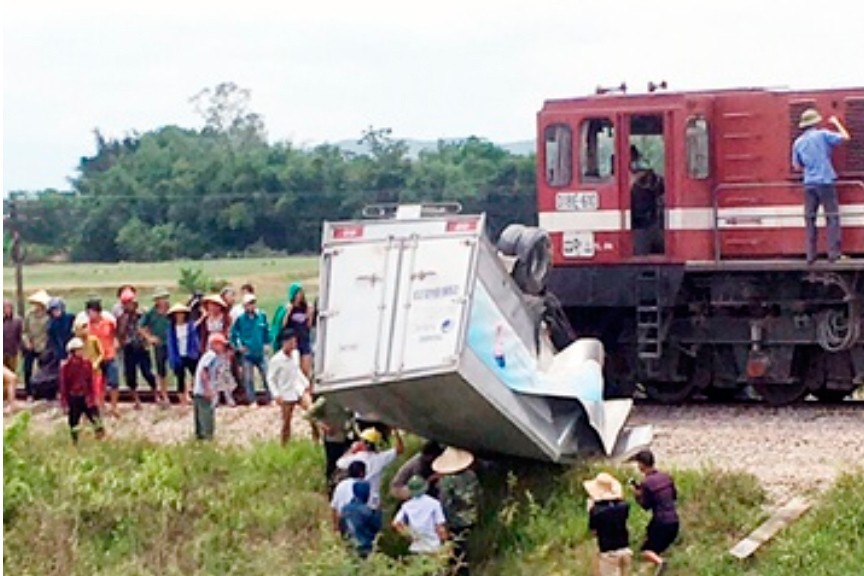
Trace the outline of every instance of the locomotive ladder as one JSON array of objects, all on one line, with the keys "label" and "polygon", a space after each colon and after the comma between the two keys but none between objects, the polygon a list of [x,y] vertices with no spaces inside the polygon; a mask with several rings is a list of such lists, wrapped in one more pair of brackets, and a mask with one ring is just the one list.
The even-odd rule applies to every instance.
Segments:
[{"label": "locomotive ladder", "polygon": [[657,268],[642,270],[636,278],[636,320],[638,357],[643,360],[658,360],[662,354],[660,293],[660,284],[661,276]]}]

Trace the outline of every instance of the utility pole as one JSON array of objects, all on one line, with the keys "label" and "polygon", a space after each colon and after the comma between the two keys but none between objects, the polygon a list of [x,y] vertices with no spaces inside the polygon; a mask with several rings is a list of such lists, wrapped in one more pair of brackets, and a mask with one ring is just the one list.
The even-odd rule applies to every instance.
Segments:
[{"label": "utility pole", "polygon": [[9,220],[12,230],[12,242],[10,254],[15,267],[16,297],[16,302],[18,315],[23,318],[26,313],[23,286],[23,273],[24,253],[21,241],[19,228],[17,199],[14,196],[9,198]]}]

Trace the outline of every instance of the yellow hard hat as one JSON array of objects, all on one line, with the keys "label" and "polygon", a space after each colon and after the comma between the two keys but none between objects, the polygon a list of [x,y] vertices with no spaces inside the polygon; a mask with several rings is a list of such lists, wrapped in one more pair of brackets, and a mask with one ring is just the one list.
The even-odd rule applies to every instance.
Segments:
[{"label": "yellow hard hat", "polygon": [[375,427],[371,427],[363,430],[360,434],[360,439],[371,444],[376,445],[380,444],[383,438],[380,432]]}]

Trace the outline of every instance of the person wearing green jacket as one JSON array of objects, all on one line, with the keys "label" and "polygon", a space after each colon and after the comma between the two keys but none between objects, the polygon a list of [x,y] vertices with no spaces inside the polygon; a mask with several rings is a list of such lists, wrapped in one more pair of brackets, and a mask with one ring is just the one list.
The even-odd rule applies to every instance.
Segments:
[{"label": "person wearing green jacket", "polygon": [[274,340],[273,345],[274,350],[282,345],[277,342],[278,336],[284,328],[289,327],[293,330],[297,338],[297,347],[301,358],[300,365],[303,372],[311,382],[312,362],[312,351],[310,334],[314,312],[314,308],[307,303],[302,285],[296,282],[291,284],[288,290],[288,301],[278,307],[274,316],[271,330],[271,334]]},{"label": "person wearing green jacket", "polygon": [[256,403],[256,396],[254,382],[254,370],[257,369],[262,379],[263,385],[267,395],[266,404],[270,403],[271,399],[269,387],[267,380],[267,363],[264,346],[270,343],[270,334],[266,314],[257,308],[256,298],[254,294],[246,294],[243,299],[244,313],[233,322],[231,329],[231,343],[242,359],[242,374],[246,397],[249,403]]}]

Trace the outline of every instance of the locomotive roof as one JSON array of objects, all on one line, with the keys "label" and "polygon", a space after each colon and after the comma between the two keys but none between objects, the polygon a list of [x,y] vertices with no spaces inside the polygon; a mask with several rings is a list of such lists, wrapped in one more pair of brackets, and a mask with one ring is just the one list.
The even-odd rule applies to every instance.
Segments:
[{"label": "locomotive roof", "polygon": [[544,101],[543,109],[551,108],[568,107],[574,105],[586,105],[590,106],[601,105],[625,105],[640,101],[662,103],[679,101],[687,97],[733,96],[771,93],[789,96],[811,96],[815,94],[846,93],[864,91],[864,87],[846,87],[822,89],[802,89],[755,87],[741,87],[737,88],[683,91],[672,91],[664,90],[652,92],[630,93],[613,92],[601,94],[591,94],[577,97],[548,99]]}]

